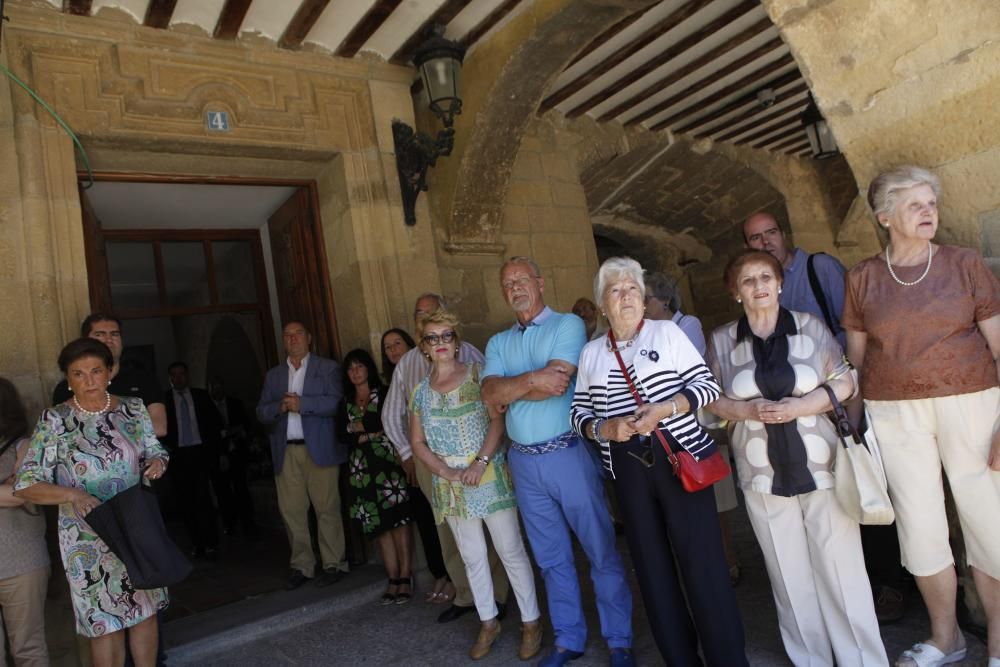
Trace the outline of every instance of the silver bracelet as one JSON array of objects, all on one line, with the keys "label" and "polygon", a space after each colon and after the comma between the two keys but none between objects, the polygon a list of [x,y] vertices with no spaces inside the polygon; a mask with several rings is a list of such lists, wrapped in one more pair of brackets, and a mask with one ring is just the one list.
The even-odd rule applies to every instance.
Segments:
[{"label": "silver bracelet", "polygon": [[675,398],[671,397],[669,400],[672,407],[672,411],[668,418],[668,419],[672,419],[677,415],[679,411],[679,407],[677,402]]}]

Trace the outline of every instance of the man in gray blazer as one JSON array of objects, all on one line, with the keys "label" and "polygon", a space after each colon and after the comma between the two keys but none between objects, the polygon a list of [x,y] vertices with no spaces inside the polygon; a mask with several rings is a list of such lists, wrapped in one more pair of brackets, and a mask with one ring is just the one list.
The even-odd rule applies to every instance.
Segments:
[{"label": "man in gray blazer", "polygon": [[308,521],[308,512],[311,501],[317,518],[318,538],[322,560],[322,571],[315,576],[318,587],[337,583],[346,573],[345,542],[338,485],[340,465],[347,461],[347,444],[339,441],[335,432],[335,418],[343,394],[340,369],[336,362],[310,353],[311,335],[302,323],[293,321],[284,325],[283,338],[288,360],[268,372],[257,409],[259,422],[271,426],[270,439],[272,459],[274,465],[279,508],[291,542],[291,574],[287,583],[288,591],[297,588],[314,575],[315,562]]}]

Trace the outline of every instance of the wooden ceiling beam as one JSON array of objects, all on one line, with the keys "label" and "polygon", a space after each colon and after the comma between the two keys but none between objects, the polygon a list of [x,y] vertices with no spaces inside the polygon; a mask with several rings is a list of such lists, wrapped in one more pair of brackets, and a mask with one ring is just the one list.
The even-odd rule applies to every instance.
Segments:
[{"label": "wooden ceiling beam", "polygon": [[620,20],[595,38],[589,43],[573,58],[567,67],[571,67],[634,23],[657,5],[654,3]]},{"label": "wooden ceiling beam", "polygon": [[[755,132],[734,142],[737,145],[754,142],[766,136],[772,132],[791,123],[800,124],[800,119],[797,113],[786,117],[782,117],[780,120],[763,125],[758,124]],[[789,109],[785,109],[783,116],[796,107],[793,106]]]},{"label": "wooden ceiling beam", "polygon": [[331,0],[304,0],[283,32],[278,42],[279,47],[287,49],[295,49],[299,48],[310,31],[319,19]]},{"label": "wooden ceiling beam", "polygon": [[402,64],[410,62],[416,50],[429,36],[430,29],[435,25],[446,26],[454,19],[457,14],[469,4],[467,0],[447,0],[402,44],[391,57],[390,61]]},{"label": "wooden ceiling beam", "polygon": [[[785,55],[755,70],[749,74],[685,108],[662,121],[666,126],[670,126],[683,119],[698,113],[702,110],[750,86],[756,89],[763,87],[757,83],[785,67],[794,64],[794,60],[790,53]],[[667,99],[661,102],[628,121],[625,125],[633,125],[652,117],[688,99],[723,76],[721,73],[714,72]],[[797,69],[792,71],[796,77],[800,76]]]},{"label": "wooden ceiling beam", "polygon": [[804,141],[806,142],[801,142],[790,147],[783,151],[787,154],[798,154],[804,152],[802,151],[810,150],[810,146],[808,140]]},{"label": "wooden ceiling beam", "polygon": [[[789,113],[794,109],[801,111],[804,107],[804,102],[799,104],[791,104],[787,106],[781,106],[777,104],[767,108],[761,108],[748,119],[741,119],[739,125],[731,125],[725,134],[720,136],[716,137],[716,141],[728,141],[744,133],[772,120]],[[695,138],[702,138],[715,134],[720,130],[713,130],[695,135]]]},{"label": "wooden ceiling beam", "polygon": [[542,101],[538,112],[544,113],[572,96],[674,28],[715,0],[689,0],[689,1],[591,69],[587,71]]},{"label": "wooden ceiling beam", "polygon": [[213,38],[232,40],[237,37],[252,0],[226,0],[213,32]]},{"label": "wooden ceiling beam", "polygon": [[[746,126],[761,121],[761,114],[767,110],[758,103],[750,106],[742,113],[728,120],[723,127],[694,134],[693,137],[703,137],[708,136],[724,129],[742,127],[737,134],[746,131]],[[807,84],[803,83],[777,95],[773,106],[777,106],[808,91]],[[770,114],[767,119],[774,118]]]},{"label": "wooden ceiling beam", "polygon": [[461,40],[462,44],[469,48],[487,33],[491,29],[508,15],[522,0],[505,0],[503,3],[491,12],[477,25],[466,34]]},{"label": "wooden ceiling beam", "polygon": [[[760,112],[759,102],[756,97],[756,90],[750,92],[734,101],[676,130],[679,133],[689,132],[712,122],[749,104],[756,104],[758,108],[753,113]],[[798,80],[801,76],[798,70],[794,70],[759,86],[757,90],[768,87],[776,89]],[[807,85],[804,81],[794,89],[795,94],[808,89]],[[664,129],[666,125],[662,123],[658,123],[651,129],[658,130]],[[776,103],[780,101],[776,96]]]},{"label": "wooden ceiling beam", "polygon": [[344,39],[334,54],[342,57],[350,58],[357,54],[372,35],[377,31],[396,8],[401,4],[402,0],[377,0],[374,5],[370,8]]},{"label": "wooden ceiling beam", "polygon": [[144,19],[143,24],[148,27],[163,29],[167,29],[178,0],[150,0]]},{"label": "wooden ceiling beam", "polygon": [[[633,70],[604,90],[599,92],[567,113],[567,117],[576,117],[609,99],[683,53],[710,37],[744,15],[760,7],[758,0],[749,0],[738,5],[705,26],[677,42]],[[648,87],[641,93],[633,96],[625,103],[616,108],[630,108],[629,102],[638,102],[648,97],[651,91],[660,90],[672,84],[664,84],[662,80]],[[765,30],[773,24],[766,18],[753,27],[760,27],[754,34]],[[694,71],[689,64],[681,68],[687,73]],[[703,64],[708,61],[703,55],[695,61]],[[676,69],[666,78],[676,80]],[[728,40],[725,46],[735,41]],[[608,114],[601,117],[603,121]],[[738,36],[746,35],[746,31]]]},{"label": "wooden ceiling beam", "polygon": [[[790,137],[796,137],[798,141],[805,135],[805,131],[801,124],[796,123],[794,126],[790,127],[786,130],[750,146],[757,149],[776,144],[776,142],[782,142],[782,140],[786,140]],[[779,148],[790,143],[786,141],[773,147]]]},{"label": "wooden ceiling beam", "polygon": [[63,12],[66,13],[83,16],[88,16],[91,14],[92,0],[63,0]]}]

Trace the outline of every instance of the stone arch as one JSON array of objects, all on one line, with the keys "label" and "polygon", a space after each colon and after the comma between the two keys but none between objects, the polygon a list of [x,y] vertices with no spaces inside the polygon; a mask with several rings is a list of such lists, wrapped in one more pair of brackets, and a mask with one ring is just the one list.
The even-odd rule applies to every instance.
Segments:
[{"label": "stone arch", "polygon": [[[438,176],[446,182],[452,176],[454,185],[450,202],[442,202],[444,211],[449,211],[449,238],[444,248],[455,253],[500,253],[499,235],[511,171],[525,130],[550,86],[578,51],[613,23],[634,12],[653,4],[657,0],[565,0],[555,3],[540,3],[517,17],[468,59],[463,74],[463,78],[494,82],[485,93],[465,100],[465,113],[461,120],[474,117],[473,126],[458,122],[456,145],[465,147],[459,160],[452,158]],[[528,34],[527,40],[507,39],[507,35]]]}]

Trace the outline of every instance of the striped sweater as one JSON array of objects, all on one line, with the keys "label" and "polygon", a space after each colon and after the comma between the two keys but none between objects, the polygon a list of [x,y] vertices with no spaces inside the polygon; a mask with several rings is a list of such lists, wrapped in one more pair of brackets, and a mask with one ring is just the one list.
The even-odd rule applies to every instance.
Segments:
[{"label": "striped sweater", "polygon": [[[719,398],[721,390],[704,361],[685,334],[672,321],[646,321],[632,346],[621,353],[627,370],[644,402],[662,403],[678,393],[685,396],[691,405],[690,411],[661,421],[661,425],[678,443],[699,460],[715,452],[716,444],[698,422],[695,411]],[[608,349],[606,336],[588,343],[583,349],[578,366],[576,387],[571,410],[571,420],[574,431],[589,438],[591,420],[597,417],[609,418],[633,414],[637,406],[614,354]],[[613,443],[599,442],[603,465],[614,478],[614,472],[610,452]]]}]

